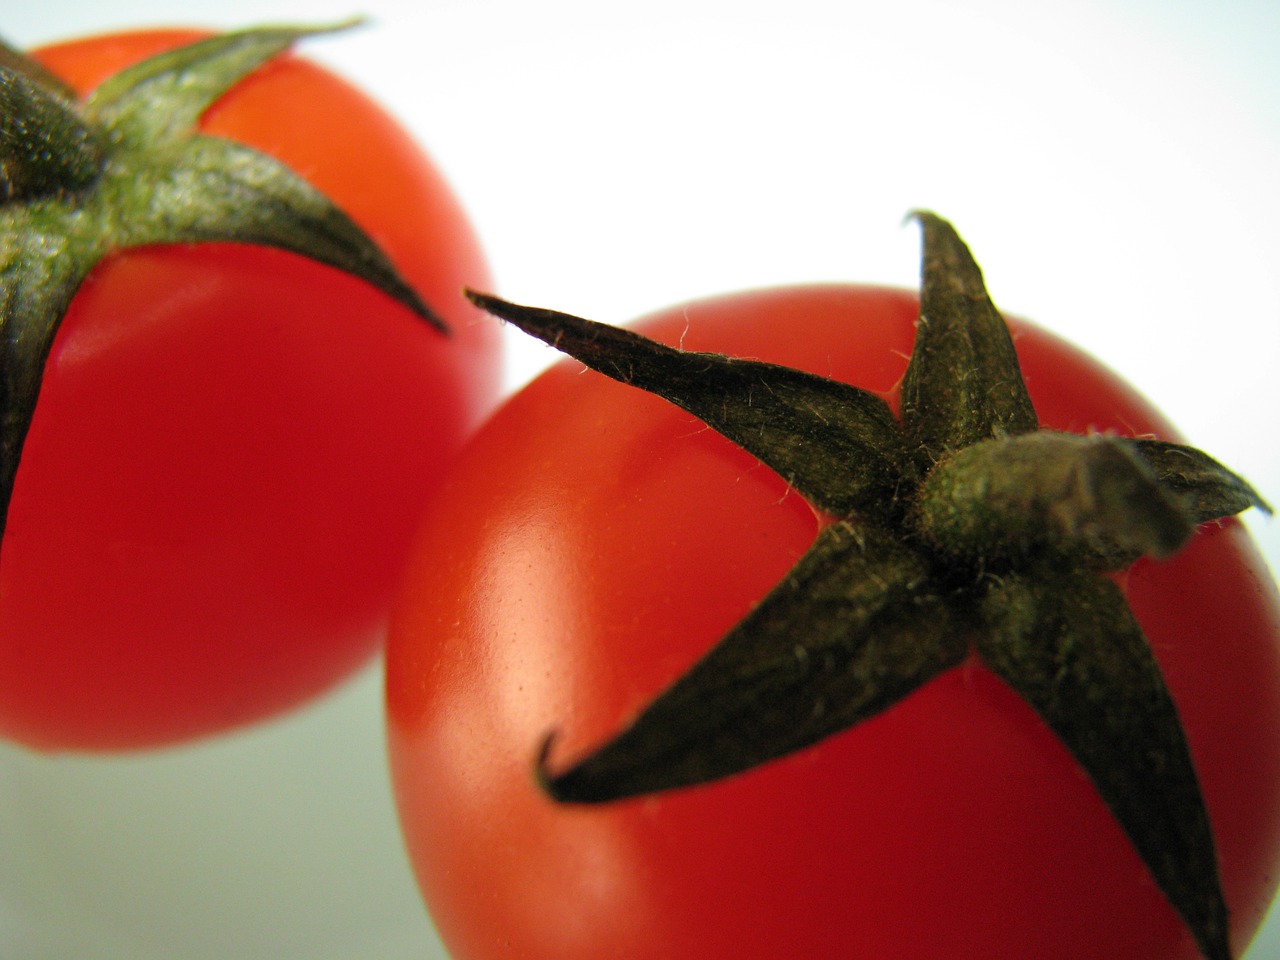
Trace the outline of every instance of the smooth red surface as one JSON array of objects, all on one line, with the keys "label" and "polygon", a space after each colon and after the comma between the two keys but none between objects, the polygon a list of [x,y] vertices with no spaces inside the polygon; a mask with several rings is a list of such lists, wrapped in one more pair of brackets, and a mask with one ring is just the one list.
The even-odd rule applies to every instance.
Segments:
[{"label": "smooth red surface", "polygon": [[[232,728],[292,707],[327,689],[370,659],[382,642],[393,588],[417,520],[443,469],[494,401],[499,387],[498,331],[459,295],[464,284],[486,284],[487,268],[469,224],[446,183],[404,130],[378,106],[333,74],[286,56],[237,85],[204,116],[201,129],[270,151],[327,193],[374,237],[455,333],[446,339],[392,300],[340,272],[276,250],[227,245],[146,248],[118,253],[96,267],[78,294],[57,336],[20,468],[0,558],[0,734],[43,749],[119,749],[175,742]],[[40,60],[83,91],[125,65],[197,36],[187,31],[100,37],[42,50]]]},{"label": "smooth red surface", "polygon": [[[1193,960],[1197,949],[1077,765],[1019,698],[975,662],[956,668],[870,722],[795,755],[718,784],[599,807],[558,807],[538,792],[531,771],[545,734],[558,730],[554,767],[609,736],[707,649],[776,582],[813,539],[821,520],[770,471],[673,406],[568,362],[557,366],[508,403],[470,445],[422,532],[388,647],[389,748],[401,820],[425,901],[456,960],[778,960]],[[1123,579],[1182,713],[1218,840],[1237,949],[1249,940],[1274,892],[1280,839],[1280,605],[1274,585],[1239,524],[1205,529],[1187,550],[1167,564],[1140,563]],[[893,397],[912,345],[916,300],[898,291],[831,286],[749,293],[675,307],[638,324],[664,342],[781,362],[849,381]],[[1170,428],[1142,399],[1090,360],[1044,332],[1019,324],[1017,342],[1031,392],[1048,427],[1170,435]]]}]

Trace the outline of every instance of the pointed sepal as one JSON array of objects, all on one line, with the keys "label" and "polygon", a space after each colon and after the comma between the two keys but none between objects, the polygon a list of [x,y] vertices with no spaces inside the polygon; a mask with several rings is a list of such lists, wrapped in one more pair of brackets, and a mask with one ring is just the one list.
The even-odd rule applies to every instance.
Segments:
[{"label": "pointed sepal", "polygon": [[1231,960],[1226,909],[1219,879],[1214,841],[1195,769],[1177,711],[1149,645],[1118,586],[1105,577],[1047,565],[1032,575],[1011,575],[994,580],[981,604],[983,625],[976,645],[981,659],[1034,709],[1086,772],[1166,897],[1187,923],[1208,960]]},{"label": "pointed sepal", "polygon": [[612,379],[658,394],[695,416],[772,468],[814,505],[838,517],[862,511],[881,519],[902,481],[902,470],[910,468],[902,434],[886,401],[871,392],[784,366],[671,348],[631,331],[550,310],[513,304],[483,293],[467,292],[473,303]]},{"label": "pointed sepal", "polygon": [[828,527],[782,582],[690,671],[649,705],[626,730],[588,757],[557,773],[547,768],[550,740],[540,759],[539,777],[550,794],[563,802],[598,802],[715,781],[804,748],[882,711],[966,657],[969,641],[954,625],[945,605],[925,589],[927,578],[922,560],[894,536],[840,521]]},{"label": "pointed sepal", "polygon": [[1007,325],[987,294],[982,272],[966,245],[949,222],[929,212],[915,213],[923,234],[921,309],[912,356],[901,387],[902,421],[925,467],[942,458],[946,453],[986,439],[1035,431],[1038,421],[1024,382]]},{"label": "pointed sepal", "polygon": [[1193,523],[1201,523],[1236,515],[1252,507],[1270,515],[1273,509],[1248,482],[1207,454],[1195,448],[1175,443],[1147,438],[1125,440],[1137,456],[1147,463],[1164,488],[1180,497]]},{"label": "pointed sepal", "polygon": [[353,20],[322,27],[260,27],[223,33],[163,52],[114,74],[92,91],[84,103],[85,115],[93,122],[129,137],[170,138],[185,136],[194,128],[203,112],[240,81],[306,37],[348,29],[360,21]]},{"label": "pointed sepal", "polygon": [[171,242],[175,233],[189,242],[245,243],[284,250],[333,267],[365,282],[401,303],[446,335],[448,329],[401,275],[382,249],[348,216],[322,193],[271,157],[230,141],[208,137],[193,137],[185,145],[179,170],[164,171],[145,187],[150,198],[168,212],[164,223],[133,220],[128,228],[129,246]]}]

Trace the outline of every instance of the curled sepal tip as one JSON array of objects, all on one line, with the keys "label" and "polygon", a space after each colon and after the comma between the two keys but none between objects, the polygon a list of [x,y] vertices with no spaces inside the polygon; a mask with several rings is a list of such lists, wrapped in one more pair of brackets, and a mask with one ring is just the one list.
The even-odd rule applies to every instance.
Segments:
[{"label": "curled sepal tip", "polygon": [[969,645],[941,602],[928,595],[926,573],[918,556],[889,535],[840,523],[828,526],[788,576],[696,665],[645,709],[628,728],[590,756],[557,773],[547,767],[549,739],[539,760],[540,779],[552,796],[565,802],[598,802],[711,782],[755,767],[815,743],[886,709],[965,657]]},{"label": "curled sepal tip", "polygon": [[938,461],[948,452],[988,438],[1014,435],[1035,430],[1039,424],[1024,382],[1007,324],[988,296],[982,272],[965,243],[949,222],[928,211],[916,211],[912,215],[922,229],[921,306],[912,356],[902,383],[901,401],[903,424],[916,446],[918,456],[926,465]]}]

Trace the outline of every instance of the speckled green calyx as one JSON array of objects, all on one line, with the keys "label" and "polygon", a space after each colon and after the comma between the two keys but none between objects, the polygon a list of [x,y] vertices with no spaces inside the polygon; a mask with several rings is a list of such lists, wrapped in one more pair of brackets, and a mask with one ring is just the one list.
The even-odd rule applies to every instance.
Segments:
[{"label": "speckled green calyx", "polygon": [[236,83],[304,37],[348,25],[338,27],[253,29],[212,37],[147,60],[109,78],[83,102],[37,64],[11,48],[0,47],[0,349],[0,521],[6,515],[24,443],[36,406],[44,368],[57,328],[82,281],[102,258],[122,250],[146,245],[227,242],[267,246],[293,252],[355,275],[402,303],[443,332],[442,324],[399,274],[384,252],[339,208],[282,163],[249,147],[196,132],[201,113]]},{"label": "speckled green calyx", "polygon": [[1232,960],[1214,839],[1180,720],[1156,660],[1121,591],[1106,575],[1145,554],[1164,557],[1181,547],[1198,523],[1266,505],[1246,482],[1198,450],[1162,441],[1060,434],[1039,427],[1005,322],[987,295],[981,271],[951,224],[930,213],[916,214],[924,239],[920,321],[902,391],[901,418],[869,391],[777,365],[670,348],[626,330],[472,293],[474,303],[614,379],[656,393],[693,414],[774,469],[810,502],[834,518],[792,570],[739,624],[615,738],[566,769],[549,769],[550,739],[543,745],[536,771],[547,793],[561,802],[593,803],[699,784],[739,773],[861,723],[971,656],[977,656],[1035,710],[1077,760],[1209,960]]}]

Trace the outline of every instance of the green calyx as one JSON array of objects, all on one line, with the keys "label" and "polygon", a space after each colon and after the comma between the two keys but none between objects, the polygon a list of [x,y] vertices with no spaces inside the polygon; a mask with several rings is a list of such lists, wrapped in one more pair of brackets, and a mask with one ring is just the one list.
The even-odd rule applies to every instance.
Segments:
[{"label": "green calyx", "polygon": [[45,364],[58,327],[78,288],[94,266],[110,254],[136,246],[214,242],[251,244],[287,250],[349,273],[380,289],[444,333],[444,325],[420,299],[376,243],[330,200],[277,160],[241,144],[200,134],[195,127],[202,113],[239,81],[304,37],[348,26],[322,28],[262,28],[224,34],[155,56],[108,79],[81,104],[62,83],[17,51],[0,45],[0,348],[0,519],[7,513],[23,445],[34,412]]},{"label": "green calyx", "polygon": [[547,793],[561,802],[594,803],[700,784],[743,772],[857,725],[974,655],[1028,702],[1073,754],[1210,960],[1231,960],[1212,832],[1178,714],[1147,641],[1119,589],[1106,575],[1145,554],[1162,557],[1179,549],[1199,523],[1267,505],[1246,482],[1198,450],[1163,441],[1061,434],[1039,427],[1006,325],[987,295],[981,271],[949,222],[918,212],[924,240],[920,322],[897,417],[881,397],[859,388],[778,365],[674,349],[625,330],[472,292],[474,303],[614,379],[656,393],[693,414],[768,465],[833,521],[781,582],[696,664],[613,739],[565,769],[550,770],[550,737],[540,753],[536,772]]}]

